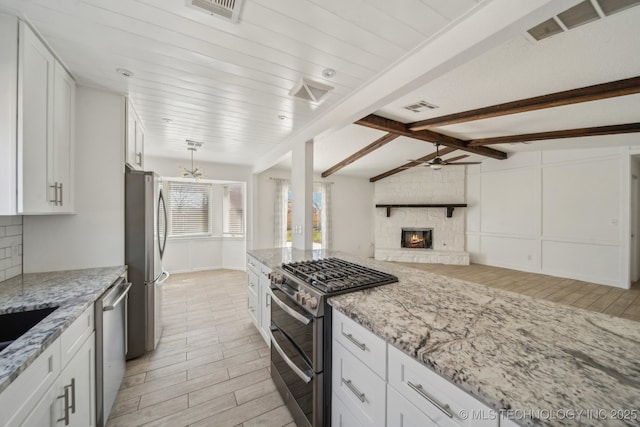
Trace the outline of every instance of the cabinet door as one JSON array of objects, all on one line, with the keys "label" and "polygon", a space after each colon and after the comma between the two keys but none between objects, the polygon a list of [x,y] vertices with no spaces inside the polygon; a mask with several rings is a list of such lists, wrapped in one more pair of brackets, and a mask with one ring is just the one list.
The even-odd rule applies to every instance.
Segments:
[{"label": "cabinet door", "polygon": [[[95,333],[92,333],[61,374],[57,383],[58,395],[63,397],[55,400],[55,419],[63,419],[68,416],[69,426],[88,427],[95,427]],[[65,387],[68,398],[66,402],[68,408],[65,412]]]},{"label": "cabinet door", "polygon": [[420,411],[415,406],[402,396],[391,386],[387,386],[387,427],[412,427],[416,426],[427,427],[439,427],[436,423]]},{"label": "cabinet door", "polygon": [[[21,427],[54,427],[58,425],[56,415],[56,409],[58,398],[57,394],[58,390],[57,383],[50,388],[39,402],[29,413],[29,414],[21,425]],[[64,425],[63,421],[60,425]]]},{"label": "cabinet door", "polygon": [[260,302],[259,295],[260,291],[259,278],[258,274],[250,268],[247,269],[248,279],[248,285],[247,289],[248,297],[248,308],[249,314],[255,325],[260,330],[261,313],[260,312]]},{"label": "cabinet door", "polygon": [[134,160],[137,166],[142,170],[143,168],[144,146],[144,131],[140,121],[139,117],[136,116],[135,137],[135,155]]},{"label": "cabinet door", "polygon": [[126,145],[125,156],[126,156],[125,161],[129,166],[135,169],[139,169],[139,168],[136,162],[136,148],[135,144],[136,138],[136,116],[131,103],[127,98],[126,109],[126,136],[125,141]]},{"label": "cabinet door", "polygon": [[19,213],[50,213],[53,205],[49,201],[54,199],[55,190],[49,187],[48,176],[51,166],[47,155],[47,151],[51,136],[53,124],[49,114],[53,111],[53,88],[55,59],[46,47],[29,28],[25,23],[20,22],[20,32],[18,118],[18,207]]},{"label": "cabinet door", "polygon": [[270,327],[271,309],[271,300],[269,292],[270,285],[270,281],[267,277],[263,272],[260,276],[260,287],[261,293],[260,297],[261,311],[261,334],[269,346],[270,343],[268,331]]},{"label": "cabinet door", "polygon": [[75,82],[62,66],[56,61],[54,76],[54,83],[53,136],[49,151],[49,155],[52,161],[51,170],[48,181],[50,186],[58,186],[55,196],[54,211],[59,212],[74,213],[74,143],[73,139],[74,117]]}]

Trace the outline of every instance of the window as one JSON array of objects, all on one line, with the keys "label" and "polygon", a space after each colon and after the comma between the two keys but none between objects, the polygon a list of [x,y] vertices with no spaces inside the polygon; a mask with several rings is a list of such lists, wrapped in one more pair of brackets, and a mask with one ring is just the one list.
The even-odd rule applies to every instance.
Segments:
[{"label": "window", "polygon": [[223,206],[223,232],[225,235],[244,236],[244,209],[243,184],[230,184],[224,185]]},{"label": "window", "polygon": [[[312,238],[314,249],[321,249],[323,240],[322,233],[322,220],[323,214],[322,210],[323,204],[323,193],[319,184],[314,184],[312,196]],[[292,241],[292,191],[288,190],[287,207],[287,242],[289,246]]]},{"label": "window", "polygon": [[165,181],[166,185],[166,190],[168,210],[168,237],[179,237],[206,236],[212,234],[210,202],[211,198],[212,184],[208,183],[203,183],[180,181]]}]

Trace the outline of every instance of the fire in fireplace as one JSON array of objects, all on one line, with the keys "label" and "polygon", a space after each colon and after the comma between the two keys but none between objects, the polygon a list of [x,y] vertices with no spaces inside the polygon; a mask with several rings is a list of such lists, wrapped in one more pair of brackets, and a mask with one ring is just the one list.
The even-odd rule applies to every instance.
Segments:
[{"label": "fire in fireplace", "polygon": [[401,243],[401,248],[422,249],[432,249],[433,247],[432,240],[433,228],[402,228]]}]

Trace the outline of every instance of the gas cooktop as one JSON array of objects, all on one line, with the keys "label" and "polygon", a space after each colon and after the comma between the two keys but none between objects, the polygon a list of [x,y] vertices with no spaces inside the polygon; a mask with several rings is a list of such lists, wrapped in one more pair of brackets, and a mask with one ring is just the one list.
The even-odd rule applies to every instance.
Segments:
[{"label": "gas cooktop", "polygon": [[327,294],[332,294],[348,292],[371,287],[393,283],[399,281],[396,276],[336,258],[327,258],[310,261],[304,261],[291,263],[282,265],[283,270],[319,290]]}]

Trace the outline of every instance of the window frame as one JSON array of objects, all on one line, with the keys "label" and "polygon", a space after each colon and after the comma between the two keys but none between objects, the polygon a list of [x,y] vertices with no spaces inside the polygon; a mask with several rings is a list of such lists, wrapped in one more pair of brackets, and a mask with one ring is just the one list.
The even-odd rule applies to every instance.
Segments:
[{"label": "window frame", "polygon": [[[214,232],[214,220],[213,209],[214,203],[213,199],[214,193],[213,189],[215,184],[215,182],[208,180],[200,180],[185,178],[169,178],[163,177],[163,193],[164,191],[167,205],[167,219],[168,225],[167,240],[174,240],[197,239],[203,239],[215,237]],[[173,227],[173,210],[171,196],[171,183],[206,185],[208,190],[208,229],[206,232],[172,235]]]}]

